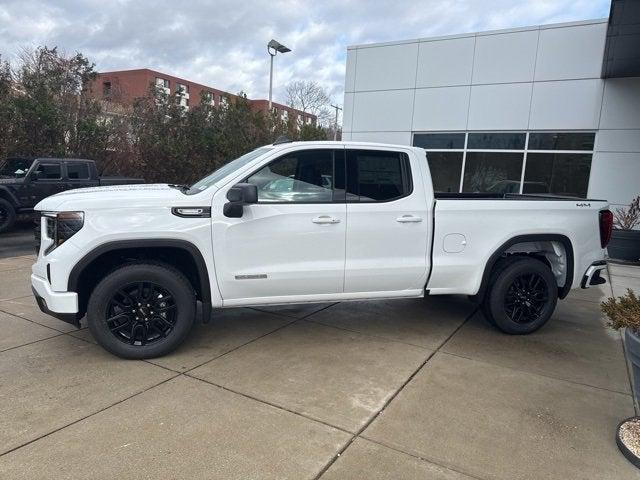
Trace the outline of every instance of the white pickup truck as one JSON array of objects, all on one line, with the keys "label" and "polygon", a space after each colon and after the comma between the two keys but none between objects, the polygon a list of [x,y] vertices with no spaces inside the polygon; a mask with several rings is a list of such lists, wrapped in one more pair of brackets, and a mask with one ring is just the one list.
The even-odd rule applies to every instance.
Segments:
[{"label": "white pickup truck", "polygon": [[75,324],[85,315],[92,334],[105,349],[124,358],[147,358],[162,355],[176,348],[186,337],[195,320],[197,300],[203,304],[204,321],[209,321],[213,308],[461,294],[472,296],[480,303],[488,320],[505,333],[525,335],[541,327],[551,316],[558,298],[564,298],[572,288],[585,288],[606,281],[601,276],[613,218],[604,200],[501,194],[434,194],[425,151],[415,147],[353,142],[283,142],[261,147],[223,166],[190,187],[171,185],[139,185],[87,188],[60,193],[42,200],[35,208],[41,213],[38,258],[32,269],[32,289],[42,311]]}]

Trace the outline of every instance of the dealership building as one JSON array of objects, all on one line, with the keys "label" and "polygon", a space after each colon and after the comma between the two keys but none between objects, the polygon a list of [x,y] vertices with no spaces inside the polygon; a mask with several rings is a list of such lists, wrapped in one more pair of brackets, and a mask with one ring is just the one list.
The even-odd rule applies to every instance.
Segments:
[{"label": "dealership building", "polygon": [[612,204],[625,205],[640,192],[640,2],[613,0],[610,19],[605,19],[348,47],[344,107],[343,134],[344,140],[358,140],[419,146],[426,149],[436,190],[447,192],[501,192],[546,193],[608,199]]}]

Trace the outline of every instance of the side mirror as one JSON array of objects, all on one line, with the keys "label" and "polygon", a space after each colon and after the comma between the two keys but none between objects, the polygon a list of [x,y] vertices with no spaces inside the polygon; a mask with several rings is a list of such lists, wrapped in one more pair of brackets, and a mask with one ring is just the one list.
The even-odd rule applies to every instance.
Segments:
[{"label": "side mirror", "polygon": [[227,193],[227,199],[230,201],[224,205],[223,210],[224,215],[230,218],[241,218],[243,214],[243,207],[244,205],[257,203],[258,199],[257,185],[246,183],[238,183],[229,189]]}]

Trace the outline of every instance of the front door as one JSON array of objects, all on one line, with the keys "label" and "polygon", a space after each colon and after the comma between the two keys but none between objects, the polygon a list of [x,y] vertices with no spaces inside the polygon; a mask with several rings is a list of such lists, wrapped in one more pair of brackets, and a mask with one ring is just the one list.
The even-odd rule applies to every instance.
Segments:
[{"label": "front door", "polygon": [[32,176],[30,173],[30,179],[24,181],[29,181],[30,206],[33,206],[45,198],[65,190],[65,184],[63,180],[62,163],[58,162],[48,162],[45,160],[40,162],[31,170],[36,174]]},{"label": "front door", "polygon": [[[330,147],[291,151],[259,168],[244,180],[258,186],[258,203],[244,206],[243,216],[239,218],[218,217],[213,223],[214,260],[222,297],[225,305],[271,303],[285,302],[291,300],[321,300],[323,296],[335,295],[343,291],[345,251],[346,207],[344,201],[344,149]],[[214,196],[213,209],[220,212],[226,200],[227,188],[223,188]]]},{"label": "front door", "polygon": [[361,148],[347,151],[347,219],[346,240],[345,293],[370,292],[390,292],[413,291],[422,289],[426,283],[431,222],[430,221],[431,209],[422,179],[420,164],[411,165],[409,156],[401,151]]}]

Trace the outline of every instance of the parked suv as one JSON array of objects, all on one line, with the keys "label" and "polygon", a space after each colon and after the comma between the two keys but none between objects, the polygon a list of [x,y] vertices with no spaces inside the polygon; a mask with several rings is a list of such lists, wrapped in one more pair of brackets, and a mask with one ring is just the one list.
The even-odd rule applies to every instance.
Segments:
[{"label": "parked suv", "polygon": [[426,153],[421,148],[354,142],[286,142],[261,147],[225,165],[192,186],[148,185],[91,188],[55,194],[39,203],[42,237],[31,280],[34,294],[42,311],[76,324],[86,315],[90,330],[101,346],[124,358],[147,358],[166,354],[183,342],[194,323],[197,299],[202,303],[205,322],[215,308],[352,300],[415,298],[427,295],[463,294],[475,297],[491,323],[508,334],[527,334],[546,324],[559,300],[573,288],[586,288],[606,281],[600,276],[613,219],[605,201],[574,198],[511,194],[434,194]]},{"label": "parked suv", "polygon": [[143,183],[142,179],[119,177],[98,177],[95,161],[82,159],[40,158],[35,159],[15,158],[9,158],[0,164],[0,233],[8,230],[13,226],[17,214],[33,212],[33,208],[39,201],[51,195],[70,189],[103,185],[128,184]]}]

